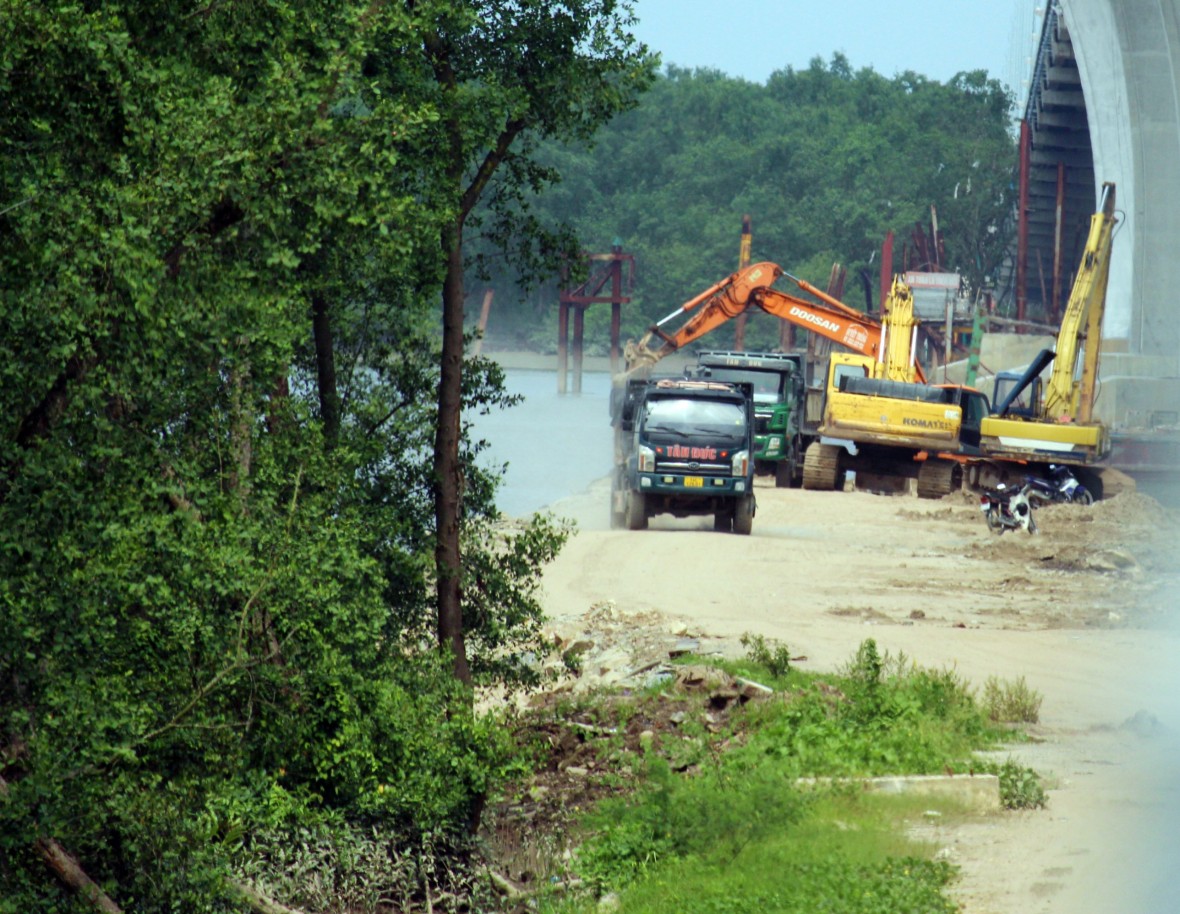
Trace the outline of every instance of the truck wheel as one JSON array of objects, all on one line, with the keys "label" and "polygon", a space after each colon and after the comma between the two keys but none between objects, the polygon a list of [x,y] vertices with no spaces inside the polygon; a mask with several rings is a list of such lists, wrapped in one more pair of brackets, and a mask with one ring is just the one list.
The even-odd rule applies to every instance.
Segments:
[{"label": "truck wheel", "polygon": [[626,514],[625,510],[620,508],[620,503],[626,500],[626,492],[621,492],[618,487],[616,481],[612,479],[610,498],[610,529],[619,529],[623,528],[626,520]]},{"label": "truck wheel", "polygon": [[647,528],[648,522],[646,511],[646,497],[642,492],[631,491],[627,497],[626,525],[629,530],[642,530]]},{"label": "truck wheel", "polygon": [[752,524],[755,511],[755,500],[753,495],[747,495],[738,501],[733,516],[733,533],[741,535],[749,535],[752,530]]},{"label": "truck wheel", "polygon": [[842,448],[837,445],[825,445],[817,441],[810,444],[805,454],[802,482],[802,488],[810,490],[823,490],[830,491],[836,489],[838,481],[842,481],[843,475],[840,464]]},{"label": "truck wheel", "polygon": [[719,511],[714,514],[713,527],[714,531],[721,532],[730,532],[733,527],[734,518],[731,510],[727,510]]},{"label": "truck wheel", "polygon": [[797,474],[795,455],[793,449],[791,454],[786,458],[776,463],[775,472],[775,484],[777,488],[787,488],[796,486],[795,478]]}]

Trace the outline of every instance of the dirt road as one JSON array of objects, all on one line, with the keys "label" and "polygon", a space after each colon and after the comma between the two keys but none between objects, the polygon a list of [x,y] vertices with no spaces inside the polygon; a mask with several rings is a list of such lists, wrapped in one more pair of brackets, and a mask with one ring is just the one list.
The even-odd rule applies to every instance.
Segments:
[{"label": "dirt road", "polygon": [[786,644],[801,669],[831,670],[848,661],[865,637],[926,667],[952,667],[977,688],[990,676],[1024,680],[1044,697],[1034,742],[1013,746],[1009,754],[1045,775],[1050,797],[1046,811],[1001,814],[935,830],[932,836],[963,873],[955,890],[966,914],[1094,914],[1171,911],[1178,892],[1161,883],[1174,867],[1161,853],[1178,845],[1166,830],[1173,810],[1180,818],[1180,769],[1172,735],[1180,732],[1176,663],[1180,623],[1171,616],[1179,581],[1174,518],[1148,497],[1129,492],[1091,507],[1053,506],[1038,511],[1041,535],[989,534],[974,500],[963,494],[932,501],[857,493],[823,493],[776,489],[760,480],[753,536],[713,533],[709,520],[656,518],[647,532],[609,531],[605,487],[556,504],[553,512],[578,521],[579,531],[543,578],[545,604],[556,626],[574,630],[592,610],[607,606],[629,632],[636,656],[645,630],[693,634],[708,648],[740,654],[739,637],[749,631]]}]

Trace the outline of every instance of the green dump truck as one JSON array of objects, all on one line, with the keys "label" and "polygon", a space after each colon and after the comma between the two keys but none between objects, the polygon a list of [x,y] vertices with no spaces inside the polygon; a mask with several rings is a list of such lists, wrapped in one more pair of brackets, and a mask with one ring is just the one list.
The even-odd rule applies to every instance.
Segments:
[{"label": "green dump truck", "polygon": [[754,392],[755,428],[754,462],[756,474],[773,475],[777,487],[798,487],[802,480],[803,454],[814,433],[808,426],[805,414],[806,394],[802,353],[784,353],[724,351],[704,351],[699,353],[697,365],[687,372],[693,377],[730,382],[752,384]]}]

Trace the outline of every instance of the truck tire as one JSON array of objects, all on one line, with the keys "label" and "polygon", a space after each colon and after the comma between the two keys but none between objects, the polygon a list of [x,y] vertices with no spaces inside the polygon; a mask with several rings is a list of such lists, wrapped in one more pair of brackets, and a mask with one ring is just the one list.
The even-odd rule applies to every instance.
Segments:
[{"label": "truck tire", "polygon": [[817,441],[810,444],[805,454],[802,483],[803,489],[830,491],[837,489],[843,475],[840,464],[842,448],[837,445],[826,445]]},{"label": "truck tire", "polygon": [[795,480],[797,473],[795,454],[793,449],[788,457],[777,462],[775,466],[775,484],[777,488],[785,488],[794,487],[796,484]]},{"label": "truck tire", "polygon": [[609,509],[610,515],[610,529],[623,529],[626,519],[626,515],[624,510],[620,510],[615,506],[626,497],[626,493],[620,493],[617,480],[612,478]]},{"label": "truck tire", "polygon": [[753,495],[746,495],[738,501],[733,514],[733,533],[741,535],[749,535],[752,530],[752,524],[755,511],[755,499]]},{"label": "truck tire", "polygon": [[631,491],[627,497],[626,525],[629,530],[642,530],[648,527],[648,519],[646,511],[646,496],[641,492]]},{"label": "truck tire", "polygon": [[919,498],[935,499],[943,497],[962,487],[962,466],[956,461],[929,457],[920,467],[917,480],[917,494]]}]

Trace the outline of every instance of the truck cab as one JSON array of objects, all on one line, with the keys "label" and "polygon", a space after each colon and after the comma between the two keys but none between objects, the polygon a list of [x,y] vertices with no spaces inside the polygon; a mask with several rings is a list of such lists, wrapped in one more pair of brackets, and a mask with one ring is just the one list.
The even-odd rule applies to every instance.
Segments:
[{"label": "truck cab", "polygon": [[686,369],[686,376],[736,383],[747,382],[753,384],[755,418],[754,457],[756,474],[774,474],[777,487],[796,487],[801,480],[802,455],[804,450],[804,391],[803,354],[759,352],[705,351],[698,354],[698,365]]},{"label": "truck cab", "polygon": [[755,419],[753,385],[700,379],[669,378],[631,381],[612,398],[612,416],[615,429],[615,468],[612,476],[611,527],[646,528],[650,517],[662,514],[683,517],[698,515],[713,516],[715,530],[750,534],[756,505],[753,488]]}]

